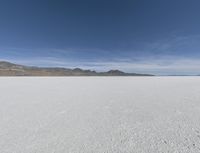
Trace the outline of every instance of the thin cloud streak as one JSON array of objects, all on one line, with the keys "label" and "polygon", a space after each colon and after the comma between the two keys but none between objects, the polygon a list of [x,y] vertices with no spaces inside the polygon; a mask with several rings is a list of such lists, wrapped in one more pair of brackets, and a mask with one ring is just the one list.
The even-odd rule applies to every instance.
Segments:
[{"label": "thin cloud streak", "polygon": [[[92,48],[82,48],[50,49],[36,49],[14,48],[0,49],[2,53],[0,58],[12,62],[26,65],[48,67],[61,67],[74,68],[79,67],[85,69],[89,69],[99,71],[106,71],[112,69],[118,69],[127,72],[145,73],[149,73],[159,75],[193,75],[200,74],[200,63],[199,59],[200,55],[198,52],[199,46],[200,35],[192,35],[190,36],[174,36],[170,39],[157,41],[145,44],[143,50],[122,51],[118,51],[104,50]],[[189,50],[191,45],[193,45],[193,54],[189,56]],[[41,52],[41,54],[33,55],[34,50]],[[23,50],[23,52],[19,51]],[[24,51],[28,51],[25,53]],[[184,52],[184,54],[181,53]]]},{"label": "thin cloud streak", "polygon": [[89,69],[99,71],[107,71],[111,69],[117,69],[122,70],[126,72],[143,73],[148,73],[158,75],[171,75],[169,74],[178,75],[187,75],[188,73],[191,75],[196,75],[200,74],[200,61],[197,59],[183,58],[173,57],[167,56],[169,57],[164,57],[157,59],[152,58],[146,59],[139,59],[134,61],[130,59],[118,60],[117,59],[109,61],[108,60],[96,61],[87,61],[81,60],[83,61],[72,60],[68,60],[52,57],[39,58],[23,59],[3,59],[1,60],[9,61],[20,64],[32,66],[53,67],[78,68],[77,67],[85,69]]}]

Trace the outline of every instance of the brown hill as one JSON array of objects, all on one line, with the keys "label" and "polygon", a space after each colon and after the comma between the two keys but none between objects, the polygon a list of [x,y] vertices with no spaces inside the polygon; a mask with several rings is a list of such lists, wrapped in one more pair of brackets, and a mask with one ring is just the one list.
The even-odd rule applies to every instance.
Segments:
[{"label": "brown hill", "polygon": [[146,74],[128,73],[123,72],[118,70],[111,70],[107,72],[98,72],[89,70],[85,70],[78,68],[72,69],[66,68],[48,67],[50,68],[38,67],[34,67],[21,65],[15,64],[8,62],[4,61],[0,61],[0,76],[151,76],[153,75]]}]

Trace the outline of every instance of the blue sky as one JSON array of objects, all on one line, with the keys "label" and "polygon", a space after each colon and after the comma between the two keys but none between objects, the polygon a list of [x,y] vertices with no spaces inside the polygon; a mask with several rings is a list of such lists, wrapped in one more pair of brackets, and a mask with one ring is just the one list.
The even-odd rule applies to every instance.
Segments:
[{"label": "blue sky", "polygon": [[111,69],[119,69],[128,72],[150,73],[163,75],[168,74],[200,74],[200,15],[200,0],[83,0],[2,0],[0,2],[0,60],[6,60],[17,63],[22,64],[40,66],[47,66],[78,67],[88,69],[93,69],[99,71],[103,71]]}]

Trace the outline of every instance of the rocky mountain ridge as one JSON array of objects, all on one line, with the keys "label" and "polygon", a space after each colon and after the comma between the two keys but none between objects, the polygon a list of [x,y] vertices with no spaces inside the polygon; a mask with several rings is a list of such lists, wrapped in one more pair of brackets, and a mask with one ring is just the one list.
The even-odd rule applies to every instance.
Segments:
[{"label": "rocky mountain ridge", "polygon": [[78,68],[72,69],[68,68],[52,67],[39,67],[27,66],[15,64],[5,61],[0,61],[0,76],[151,76],[153,75],[145,74],[131,73],[127,73],[117,70],[112,70],[105,72],[98,72],[90,70],[85,70]]}]

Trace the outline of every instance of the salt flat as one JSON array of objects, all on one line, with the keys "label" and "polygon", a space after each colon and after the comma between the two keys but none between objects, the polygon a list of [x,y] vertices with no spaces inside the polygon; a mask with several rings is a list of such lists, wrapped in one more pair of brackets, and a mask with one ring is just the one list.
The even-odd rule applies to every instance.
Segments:
[{"label": "salt flat", "polygon": [[173,153],[177,152],[184,153],[195,153],[200,152],[200,77],[50,77],[0,77],[0,152],[3,153],[162,153]]}]

